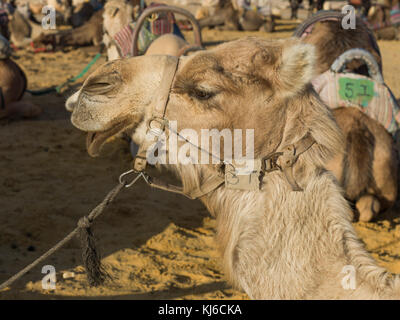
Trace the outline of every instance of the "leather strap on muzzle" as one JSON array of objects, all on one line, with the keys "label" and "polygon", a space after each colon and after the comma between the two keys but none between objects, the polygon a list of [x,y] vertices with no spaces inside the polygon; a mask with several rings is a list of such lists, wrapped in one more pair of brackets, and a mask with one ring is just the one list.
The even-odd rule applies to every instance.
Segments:
[{"label": "leather strap on muzzle", "polygon": [[155,99],[151,117],[147,124],[147,129],[145,141],[140,145],[137,156],[134,158],[133,169],[138,172],[144,172],[147,164],[147,150],[165,130],[166,124],[167,126],[169,120],[165,119],[165,114],[173,81],[179,65],[179,59],[174,57],[168,57],[167,59],[175,60],[171,63],[165,63],[159,88],[155,93]]}]

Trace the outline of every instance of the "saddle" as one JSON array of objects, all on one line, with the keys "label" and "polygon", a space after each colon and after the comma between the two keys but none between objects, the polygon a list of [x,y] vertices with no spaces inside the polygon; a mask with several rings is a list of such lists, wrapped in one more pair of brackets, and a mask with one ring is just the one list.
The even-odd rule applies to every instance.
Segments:
[{"label": "saddle", "polygon": [[[173,13],[167,12],[169,13],[163,13],[155,14],[146,20],[140,31],[138,42],[139,54],[143,54],[151,43],[153,41],[162,35],[174,32],[175,18]],[[121,57],[133,56],[133,38],[136,22],[132,22],[120,30],[114,37],[114,39],[120,52]],[[154,3],[150,3],[149,8],[161,6],[165,6],[164,4]],[[180,33],[176,35],[182,36]]]},{"label": "saddle", "polygon": [[[371,54],[365,50],[361,49],[350,49],[336,59],[329,70],[315,78],[312,82],[314,88],[321,98],[330,108],[345,107],[356,107],[381,124],[394,136],[396,132],[400,127],[400,108],[395,99],[391,91],[384,82],[378,65]],[[361,60],[368,66],[369,77],[346,71],[346,64],[355,58]]]}]

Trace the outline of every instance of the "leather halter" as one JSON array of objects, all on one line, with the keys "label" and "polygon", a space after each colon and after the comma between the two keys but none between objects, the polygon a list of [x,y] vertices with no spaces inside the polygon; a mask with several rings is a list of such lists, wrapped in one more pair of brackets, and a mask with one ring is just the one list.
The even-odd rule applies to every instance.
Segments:
[{"label": "leather halter", "polygon": [[[174,59],[174,63],[166,63],[162,75],[161,84],[157,91],[157,95],[151,117],[147,124],[146,140],[139,147],[138,152],[133,161],[133,171],[142,175],[146,182],[151,186],[168,191],[184,195],[191,199],[197,199],[215,190],[224,184],[228,188],[225,169],[225,177],[222,169],[226,168],[227,163],[221,160],[219,165],[217,165],[218,173],[212,176],[198,187],[190,191],[184,192],[182,187],[169,184],[158,178],[152,177],[146,173],[147,161],[147,152],[149,148],[156,140],[168,128],[173,131],[168,125],[168,120],[165,116],[171,90],[179,64],[180,58],[169,57],[166,59]],[[315,142],[309,131],[306,135],[295,143],[287,146],[280,152],[274,152],[261,159],[255,159],[257,171],[256,176],[258,184],[256,189],[260,188],[263,177],[268,173],[278,170],[282,172],[293,191],[302,191],[295,179],[293,173],[293,166],[300,155],[308,150]],[[202,149],[198,146],[194,146],[198,149],[206,152],[210,156],[215,157],[214,155]],[[232,188],[242,190],[254,190],[246,186],[242,188]],[[182,138],[178,132],[173,132]],[[228,166],[235,167],[230,162]]]}]

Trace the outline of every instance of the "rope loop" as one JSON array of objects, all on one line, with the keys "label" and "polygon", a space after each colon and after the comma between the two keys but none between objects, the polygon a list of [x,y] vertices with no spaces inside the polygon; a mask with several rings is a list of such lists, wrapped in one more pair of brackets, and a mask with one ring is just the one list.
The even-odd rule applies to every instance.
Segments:
[{"label": "rope loop", "polygon": [[83,229],[87,229],[91,227],[92,223],[92,222],[87,216],[83,216],[83,217],[79,219],[78,224],[77,224],[79,228]]}]

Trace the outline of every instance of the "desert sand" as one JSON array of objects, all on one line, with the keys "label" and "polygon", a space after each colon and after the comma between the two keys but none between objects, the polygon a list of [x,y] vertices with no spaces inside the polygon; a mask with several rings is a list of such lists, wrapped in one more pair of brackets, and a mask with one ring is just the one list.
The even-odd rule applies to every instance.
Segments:
[{"label": "desert sand", "polygon": [[[39,267],[35,268],[8,288],[0,292],[0,299],[241,299],[248,299],[246,294],[233,288],[226,282],[214,237],[215,221],[199,201],[191,201],[179,195],[152,189],[142,181],[128,189],[123,190],[116,200],[96,222],[93,227],[106,268],[112,278],[103,287],[89,288],[81,261],[79,240],[73,240]],[[110,189],[116,185],[119,175],[130,168],[131,160],[128,143],[120,139],[115,139],[107,145],[101,157],[91,158],[85,150],[85,134],[72,126],[64,104],[67,97],[82,83],[82,78],[59,95],[53,93],[30,98],[44,109],[42,116],[32,120],[16,119],[0,120],[0,282],[4,281],[51,247],[74,228],[79,218],[86,214],[100,202]],[[82,48],[53,53],[33,53],[26,50],[17,51],[15,60],[22,66],[28,77],[28,87],[33,90],[59,84],[80,72],[97,52],[97,48]],[[381,265],[395,273],[400,273],[400,208],[397,204],[392,210],[381,215],[375,222],[353,224],[368,249]],[[400,42],[389,42],[379,41],[379,45],[382,50],[385,80],[396,96],[400,98]],[[279,38],[289,37],[293,31],[294,25],[288,24],[272,34],[258,33],[223,32],[215,30],[206,30],[203,35],[207,46],[249,35]],[[53,265],[57,273],[56,290],[42,290],[42,265]],[[68,279],[62,279],[65,272],[73,272],[75,276]],[[91,71],[106,61],[103,55]]]}]

